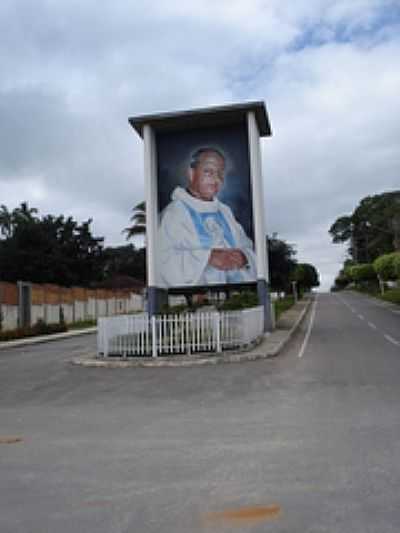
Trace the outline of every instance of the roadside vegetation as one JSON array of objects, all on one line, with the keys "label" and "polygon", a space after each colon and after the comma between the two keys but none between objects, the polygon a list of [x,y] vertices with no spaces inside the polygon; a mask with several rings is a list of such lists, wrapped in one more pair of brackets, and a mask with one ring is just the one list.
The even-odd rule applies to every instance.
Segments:
[{"label": "roadside vegetation", "polygon": [[349,242],[348,256],[335,280],[332,290],[352,289],[366,293],[378,298],[400,305],[400,190],[364,198],[351,216],[339,217],[329,230],[334,242]]},{"label": "roadside vegetation", "polygon": [[47,324],[43,321],[39,320],[36,324],[30,327],[19,328],[15,330],[0,331],[0,342],[20,339],[30,337],[44,335],[48,335],[56,333],[66,332],[69,329],[65,323]]}]

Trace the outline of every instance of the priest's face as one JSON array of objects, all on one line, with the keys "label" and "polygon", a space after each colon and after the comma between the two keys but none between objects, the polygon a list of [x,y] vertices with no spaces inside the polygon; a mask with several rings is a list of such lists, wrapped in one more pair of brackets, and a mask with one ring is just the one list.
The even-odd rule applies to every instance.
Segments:
[{"label": "priest's face", "polygon": [[190,177],[189,190],[194,196],[202,200],[209,201],[213,200],[221,189],[224,181],[224,175],[225,163],[223,158],[217,153],[212,151],[208,151],[201,154],[198,162],[195,167],[190,169]]}]

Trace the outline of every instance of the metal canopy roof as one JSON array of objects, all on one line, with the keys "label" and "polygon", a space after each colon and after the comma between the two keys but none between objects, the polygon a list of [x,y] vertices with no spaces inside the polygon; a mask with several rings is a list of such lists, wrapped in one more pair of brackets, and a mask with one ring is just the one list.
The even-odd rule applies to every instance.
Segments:
[{"label": "metal canopy roof", "polygon": [[138,116],[129,118],[129,122],[138,134],[143,138],[143,128],[146,123],[152,126],[156,132],[161,131],[172,131],[213,126],[218,126],[241,123],[246,121],[246,114],[250,111],[254,111],[259,130],[261,136],[268,136],[272,135],[271,129],[265,105],[263,101],[255,101],[241,104],[236,104],[224,106],[211,107],[181,111]]}]

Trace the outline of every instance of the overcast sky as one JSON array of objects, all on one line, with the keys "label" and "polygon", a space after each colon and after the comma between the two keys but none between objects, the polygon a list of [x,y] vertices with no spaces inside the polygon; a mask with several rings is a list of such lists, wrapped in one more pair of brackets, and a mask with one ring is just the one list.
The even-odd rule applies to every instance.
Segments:
[{"label": "overcast sky", "polygon": [[297,245],[298,261],[315,263],[320,273],[323,287],[328,289],[344,258],[344,247],[331,244],[328,229],[338,216],[351,213],[361,197],[400,188],[400,0],[215,0],[177,1],[113,0],[100,2],[89,0],[1,0],[0,11],[0,203],[12,209],[25,200],[44,213],[72,215],[80,221],[92,217],[94,234],[105,237],[105,245],[125,244],[121,230],[128,224],[131,208],[144,198],[142,142],[128,123],[128,116],[256,100],[265,100],[274,135],[262,141],[267,231]]}]

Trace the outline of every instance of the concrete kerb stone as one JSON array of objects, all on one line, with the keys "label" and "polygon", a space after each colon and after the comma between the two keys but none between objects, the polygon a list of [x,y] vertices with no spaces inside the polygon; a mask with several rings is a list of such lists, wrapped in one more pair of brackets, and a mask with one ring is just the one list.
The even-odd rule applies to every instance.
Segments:
[{"label": "concrete kerb stone", "polygon": [[267,357],[275,357],[278,355],[291,339],[294,334],[298,328],[301,324],[313,300],[310,297],[306,302],[303,308],[296,318],[292,326],[288,331],[286,335],[282,335],[282,339],[278,342],[274,348],[269,351]]},{"label": "concrete kerb stone", "polygon": [[218,355],[214,353],[188,356],[176,356],[169,358],[164,357],[154,358],[115,358],[103,359],[95,356],[91,357],[82,357],[74,358],[70,363],[81,366],[95,368],[111,368],[148,367],[186,367],[232,363],[247,362],[276,357],[288,343],[302,322],[310,306],[313,299],[309,298],[297,303],[295,309],[292,308],[285,313],[285,321],[292,323],[289,329],[276,329],[274,332],[265,334],[261,339],[257,347],[253,347],[248,351],[244,351],[228,352]]}]

